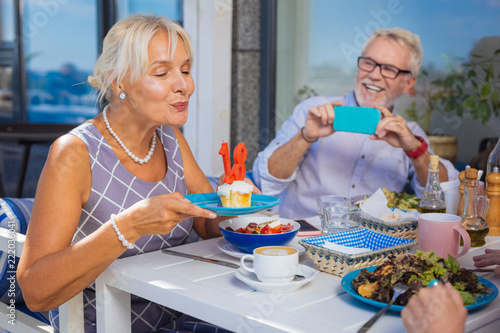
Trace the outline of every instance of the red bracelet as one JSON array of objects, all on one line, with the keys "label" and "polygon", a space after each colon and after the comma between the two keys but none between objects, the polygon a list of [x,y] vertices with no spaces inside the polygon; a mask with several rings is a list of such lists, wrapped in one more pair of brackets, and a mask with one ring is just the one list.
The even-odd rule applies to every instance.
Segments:
[{"label": "red bracelet", "polygon": [[416,159],[422,155],[427,151],[428,145],[425,140],[422,137],[418,136],[414,136],[421,142],[421,146],[417,149],[414,151],[408,152],[406,153],[408,157],[412,159]]}]

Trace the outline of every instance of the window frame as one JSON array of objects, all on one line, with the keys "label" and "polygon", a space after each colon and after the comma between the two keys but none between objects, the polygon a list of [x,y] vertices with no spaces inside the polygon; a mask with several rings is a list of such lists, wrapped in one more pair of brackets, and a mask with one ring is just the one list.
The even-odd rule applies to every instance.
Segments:
[{"label": "window frame", "polygon": [[188,120],[183,127],[183,132],[197,162],[204,173],[208,176],[220,176],[223,172],[223,165],[218,152],[222,142],[228,142],[230,147],[231,97],[231,69],[232,47],[232,24],[233,0],[217,0],[213,1],[199,0],[184,0],[184,27],[191,37],[194,53],[194,60],[192,70],[192,74],[195,81],[196,90],[190,100],[189,115]]}]

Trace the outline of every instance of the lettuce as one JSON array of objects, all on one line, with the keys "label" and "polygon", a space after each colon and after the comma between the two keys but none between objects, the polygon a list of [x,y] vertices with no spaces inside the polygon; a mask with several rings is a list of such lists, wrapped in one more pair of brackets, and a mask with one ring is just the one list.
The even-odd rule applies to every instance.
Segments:
[{"label": "lettuce", "polygon": [[472,294],[468,292],[462,291],[458,290],[460,291],[458,291],[462,298],[464,305],[471,305],[476,303],[475,299],[472,295]]},{"label": "lettuce", "polygon": [[444,260],[447,267],[451,270],[453,274],[455,274],[461,270],[460,266],[456,260],[449,254],[448,253],[448,258]]}]

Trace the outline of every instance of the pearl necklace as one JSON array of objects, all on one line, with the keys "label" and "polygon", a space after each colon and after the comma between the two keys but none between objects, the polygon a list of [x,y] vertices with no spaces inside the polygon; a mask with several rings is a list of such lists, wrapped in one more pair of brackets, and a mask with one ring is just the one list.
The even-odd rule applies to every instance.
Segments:
[{"label": "pearl necklace", "polygon": [[151,158],[154,152],[156,143],[156,134],[153,135],[151,147],[146,157],[142,159],[133,154],[124,144],[122,141],[112,129],[110,125],[106,115],[106,111],[109,106],[108,104],[103,110],[103,117],[106,127],[111,134],[132,160],[133,160],[137,163],[142,164],[140,165],[147,163]]}]

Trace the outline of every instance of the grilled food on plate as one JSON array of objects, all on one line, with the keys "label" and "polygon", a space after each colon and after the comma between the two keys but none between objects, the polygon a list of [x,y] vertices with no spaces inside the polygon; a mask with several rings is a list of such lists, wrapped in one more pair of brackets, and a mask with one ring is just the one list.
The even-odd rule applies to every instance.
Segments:
[{"label": "grilled food on plate", "polygon": [[364,268],[352,282],[354,288],[362,296],[369,299],[385,303],[390,301],[394,292],[393,285],[399,282],[409,286],[409,289],[398,297],[394,304],[405,306],[410,298],[418,293],[419,289],[427,286],[432,280],[437,279],[443,283],[450,282],[452,285],[461,295],[465,305],[470,305],[475,303],[474,297],[478,297],[482,294],[489,293],[490,289],[478,281],[477,275],[473,272],[469,270],[461,268],[454,258],[450,255],[445,259],[434,255],[434,252],[427,252],[417,251],[417,254],[410,254],[402,256],[397,259],[393,257],[388,259],[385,263],[377,267],[373,273]]}]

